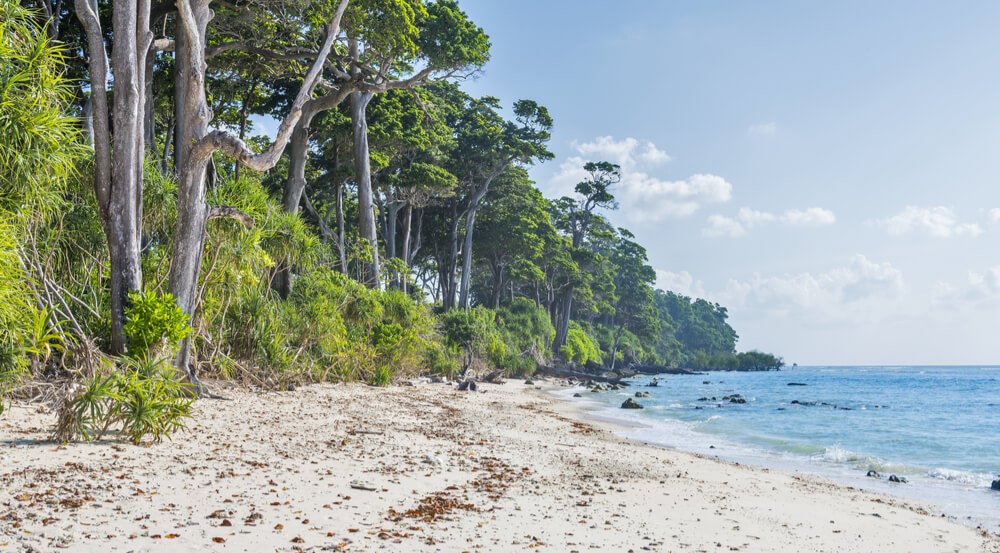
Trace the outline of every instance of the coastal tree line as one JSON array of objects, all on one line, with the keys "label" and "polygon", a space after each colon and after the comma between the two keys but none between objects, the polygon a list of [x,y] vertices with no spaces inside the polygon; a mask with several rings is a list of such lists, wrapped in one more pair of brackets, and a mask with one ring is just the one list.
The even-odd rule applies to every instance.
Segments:
[{"label": "coastal tree line", "polygon": [[[490,60],[490,38],[453,0],[163,0],[0,0],[0,377],[7,389],[27,376],[74,374],[92,384],[126,366],[140,372],[130,391],[183,377],[187,389],[201,392],[198,374],[210,373],[263,386],[280,386],[299,379],[361,379],[382,385],[401,372],[417,370],[454,373],[476,368],[528,374],[541,363],[596,364],[611,369],[634,364],[728,368],[781,366],[775,356],[739,354],[725,307],[654,289],[655,274],[634,234],[610,222],[621,168],[599,159],[585,165],[588,176],[569,197],[545,199],[529,178],[528,167],[554,158],[548,143],[554,122],[547,108],[528,98],[512,102],[467,94],[460,85]],[[65,423],[69,433],[86,431],[85,401]],[[273,138],[262,132],[268,121],[278,124]]]}]

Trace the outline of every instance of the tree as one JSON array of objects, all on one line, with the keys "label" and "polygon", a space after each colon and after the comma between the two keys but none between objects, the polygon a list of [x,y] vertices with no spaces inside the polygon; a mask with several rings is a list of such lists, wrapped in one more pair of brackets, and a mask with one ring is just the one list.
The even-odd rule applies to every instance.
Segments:
[{"label": "tree", "polygon": [[283,201],[286,211],[296,211],[305,185],[304,168],[311,119],[316,113],[333,108],[346,98],[350,98],[350,114],[354,148],[354,169],[359,209],[359,233],[371,246],[373,255],[365,270],[365,279],[373,288],[380,285],[380,265],[373,197],[371,163],[366,110],[374,95],[388,91],[410,89],[475,70],[489,59],[489,41],[484,32],[468,19],[453,0],[441,0],[425,4],[420,0],[363,0],[355,3],[347,16],[348,37],[346,55],[339,57],[333,65],[337,78],[331,92],[308,103],[293,140],[289,178]]},{"label": "tree", "polygon": [[464,220],[464,243],[461,250],[462,260],[462,272],[459,294],[459,307],[466,310],[469,306],[469,287],[471,282],[473,237],[477,212],[492,182],[513,164],[527,165],[555,157],[546,147],[552,125],[552,119],[547,109],[530,100],[520,100],[513,105],[515,121],[505,121],[497,112],[499,100],[492,97],[474,99],[464,96],[464,108],[457,112],[457,119],[452,125],[455,130],[455,147],[449,154],[449,170],[459,178],[459,188],[465,193],[465,204],[461,215],[453,219],[450,273],[448,277],[450,286],[444,297],[445,308],[454,306],[454,289],[458,252],[458,231]]},{"label": "tree", "polygon": [[[336,38],[349,0],[341,0],[328,22],[315,31],[322,37],[322,43],[287,114],[280,124],[274,143],[263,153],[255,153],[240,138],[222,130],[208,131],[212,120],[205,86],[207,26],[212,16],[208,0],[178,0],[179,35],[184,37],[185,47],[178,50],[177,64],[179,71],[190,78],[178,93],[176,101],[181,107],[178,125],[184,131],[177,134],[182,163],[178,169],[178,212],[170,274],[169,289],[182,309],[193,320],[196,308],[197,290],[207,222],[214,216],[241,216],[229,210],[210,208],[206,202],[206,170],[215,152],[222,152],[252,170],[261,171],[271,168],[276,164],[302,114],[303,106],[311,97]],[[193,382],[197,382],[196,376],[189,366],[190,338],[181,342],[176,365]],[[252,227],[252,219],[242,216],[245,224]]]},{"label": "tree", "polygon": [[124,325],[129,293],[141,289],[140,243],[141,239],[143,163],[144,155],[144,118],[135,117],[144,110],[142,91],[146,90],[147,73],[145,59],[154,38],[150,29],[151,0],[115,0],[112,6],[112,30],[115,37],[110,66],[114,76],[114,93],[110,112],[107,100],[109,64],[97,2],[92,0],[74,0],[77,14],[84,27],[89,48],[89,67],[92,111],[93,142],[95,153],[94,186],[99,216],[107,238],[110,260],[112,351],[123,352],[126,347]]},{"label": "tree", "polygon": [[489,292],[488,304],[495,309],[500,306],[501,297],[508,283],[520,279],[531,281],[541,280],[541,270],[536,265],[542,261],[546,234],[555,234],[547,210],[547,202],[529,179],[527,171],[520,167],[511,167],[500,177],[484,199],[482,207],[481,228],[478,233],[479,245],[476,250],[476,258],[488,269],[492,282]]},{"label": "tree", "polygon": [[613,248],[608,253],[608,257],[613,266],[615,294],[614,310],[612,316],[612,327],[617,326],[610,354],[611,361],[610,368],[614,370],[618,350],[623,332],[628,330],[650,340],[655,338],[659,330],[659,325],[654,304],[652,286],[656,278],[655,270],[646,264],[647,258],[646,250],[632,239],[636,237],[626,229],[619,229]]},{"label": "tree", "polygon": [[[610,189],[621,180],[620,166],[604,161],[600,162],[587,162],[583,169],[589,173],[589,178],[577,184],[575,188],[578,197],[564,197],[554,203],[557,226],[571,236],[571,248],[582,248],[595,221],[596,209],[617,209],[617,204]],[[565,344],[573,308],[574,286],[570,285],[562,291],[561,304],[555,324],[556,328],[555,348]]]}]

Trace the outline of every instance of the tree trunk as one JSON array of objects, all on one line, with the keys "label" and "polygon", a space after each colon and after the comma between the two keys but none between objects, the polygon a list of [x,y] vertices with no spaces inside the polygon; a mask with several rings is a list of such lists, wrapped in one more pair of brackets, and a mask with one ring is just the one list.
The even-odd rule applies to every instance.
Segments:
[{"label": "tree trunk", "polygon": [[[402,255],[402,260],[409,265],[410,261],[410,245],[413,207],[412,202],[407,201],[404,213]],[[401,283],[401,287],[404,292],[408,292],[408,279],[403,278]]]},{"label": "tree trunk", "polygon": [[351,96],[351,118],[354,142],[355,176],[357,183],[359,218],[359,233],[361,239],[367,241],[371,248],[371,259],[363,263],[363,279],[369,287],[381,289],[380,267],[375,216],[374,211],[366,110],[368,104],[374,95],[370,93],[354,92]]},{"label": "tree trunk", "polygon": [[[149,28],[150,0],[121,0],[115,3],[112,15],[112,30],[116,37],[110,63],[115,79],[115,91],[110,119],[107,102],[108,61],[96,1],[76,0],[76,11],[86,33],[90,49],[92,127],[95,152],[95,194],[98,204],[98,212],[108,240],[110,268],[112,352],[123,353],[127,347],[124,325],[129,292],[140,290],[142,284],[140,259],[141,243],[143,155],[143,120],[138,115],[143,113],[143,93],[146,89],[146,55],[153,39]],[[114,134],[109,133],[113,122]]]},{"label": "tree trunk", "polygon": [[459,252],[458,239],[458,232],[460,224],[457,207],[457,200],[452,199],[452,227],[450,235],[450,250],[445,269],[445,277],[442,284],[442,299],[445,310],[453,309],[455,307],[457,282],[457,268]]},{"label": "tree trunk", "polygon": [[568,336],[569,324],[571,315],[573,294],[574,290],[570,285],[564,292],[561,304],[557,311],[557,325],[555,339],[553,345],[553,349],[558,350],[558,348],[566,344]]},{"label": "tree trunk", "polygon": [[343,198],[344,182],[338,179],[338,183],[336,193],[337,238],[340,255],[341,273],[348,274],[348,257],[345,239],[345,222],[343,204]]}]

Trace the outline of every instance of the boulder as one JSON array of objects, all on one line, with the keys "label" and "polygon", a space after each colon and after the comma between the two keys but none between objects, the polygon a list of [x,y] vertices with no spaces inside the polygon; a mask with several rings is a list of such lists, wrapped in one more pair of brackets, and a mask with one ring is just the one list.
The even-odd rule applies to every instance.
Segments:
[{"label": "boulder", "polygon": [[991,485],[991,489],[995,491],[1000,491],[1000,479],[996,480],[994,480]]},{"label": "boulder", "polygon": [[634,397],[639,398],[650,397],[650,395],[648,393],[644,392],[636,392]]},{"label": "boulder", "polygon": [[577,398],[583,397],[582,394],[578,393],[576,393],[572,396],[574,397]]},{"label": "boulder", "polygon": [[527,385],[533,385],[535,384],[534,381],[530,380],[525,380],[524,384]]},{"label": "boulder", "polygon": [[866,475],[867,477],[876,478],[880,478],[881,476],[877,471],[873,470],[869,470]]},{"label": "boulder", "polygon": [[896,475],[890,475],[888,479],[889,482],[898,483],[907,483],[907,479],[904,477],[900,477]]},{"label": "boulder", "polygon": [[643,409],[643,406],[631,398],[628,398],[622,403],[621,408],[624,409]]},{"label": "boulder", "polygon": [[741,398],[743,397],[734,397],[730,399],[730,403],[735,404],[746,404],[748,400]]}]

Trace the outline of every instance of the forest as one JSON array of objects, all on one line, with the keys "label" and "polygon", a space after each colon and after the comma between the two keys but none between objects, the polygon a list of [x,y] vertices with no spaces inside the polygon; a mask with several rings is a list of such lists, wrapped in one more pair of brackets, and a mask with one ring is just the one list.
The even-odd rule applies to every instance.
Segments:
[{"label": "forest", "polygon": [[[526,375],[549,365],[601,366],[609,370],[635,365],[750,370],[781,368],[782,359],[762,352],[739,352],[725,306],[655,288],[656,273],[633,233],[610,222],[622,170],[608,161],[592,159],[573,196],[546,199],[529,176],[529,167],[555,158],[549,142],[554,121],[547,107],[532,100],[472,96],[461,89],[490,60],[490,38],[453,0],[0,0],[0,401],[28,392],[27,381],[59,382],[47,389],[61,407],[57,435],[65,439],[96,437],[117,426],[131,439],[158,438],[181,426],[194,397],[210,393],[201,381],[208,376],[276,390],[307,381],[362,381],[378,386],[418,373],[454,376],[471,371]],[[278,125],[271,137],[263,127],[268,120]]]}]

